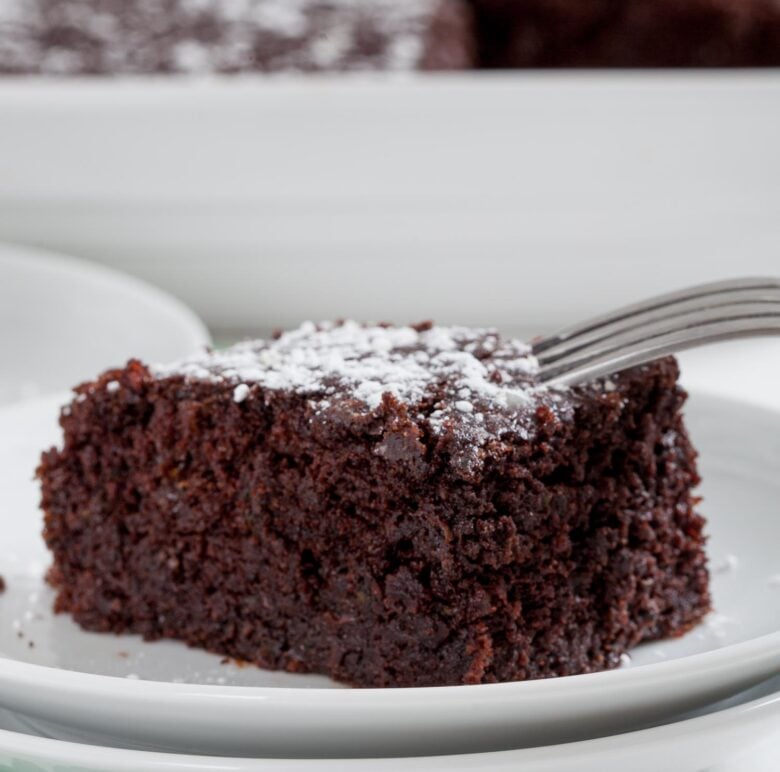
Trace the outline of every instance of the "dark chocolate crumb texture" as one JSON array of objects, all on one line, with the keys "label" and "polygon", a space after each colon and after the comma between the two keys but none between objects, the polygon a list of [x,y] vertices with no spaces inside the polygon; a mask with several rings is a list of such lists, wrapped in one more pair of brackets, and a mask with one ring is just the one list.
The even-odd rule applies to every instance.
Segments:
[{"label": "dark chocolate crumb texture", "polygon": [[140,633],[148,639],[171,638],[267,668],[322,673],[357,686],[413,686],[481,683],[582,673],[615,667],[623,653],[638,642],[683,634],[710,609],[702,518],[695,512],[696,458],[680,414],[686,395],[677,384],[678,367],[671,357],[582,387],[554,391],[537,383],[535,361],[525,343],[501,338],[495,331],[460,328],[367,326],[345,322],[303,326],[269,341],[253,341],[163,367],[132,362],[76,389],[76,399],[62,411],[63,447],[45,452],[40,467],[46,541],[55,558],[49,579],[57,590],[56,610],[68,612],[87,630]]}]

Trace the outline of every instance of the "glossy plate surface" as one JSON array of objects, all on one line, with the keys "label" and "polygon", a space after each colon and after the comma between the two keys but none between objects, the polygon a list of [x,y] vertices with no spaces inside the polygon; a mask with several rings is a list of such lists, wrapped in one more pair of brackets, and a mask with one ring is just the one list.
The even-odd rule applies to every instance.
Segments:
[{"label": "glossy plate surface", "polygon": [[712,708],[693,718],[640,731],[574,743],[488,753],[375,759],[252,759],[200,756],[121,750],[34,737],[19,731],[19,721],[13,716],[0,710],[0,768],[13,772],[176,772],[250,772],[259,768],[267,772],[480,772],[486,770],[532,770],[536,772],[649,772],[672,768],[677,772],[744,772],[775,772],[780,742],[780,693],[775,691],[780,684],[775,678],[733,701],[728,707]]},{"label": "glossy plate surface", "polygon": [[284,674],[220,664],[220,658],[172,642],[144,643],[136,638],[84,634],[67,617],[50,614],[51,594],[41,578],[49,560],[40,537],[37,485],[31,479],[39,451],[59,439],[55,422],[58,400],[48,399],[8,407],[0,411],[0,570],[9,585],[0,599],[0,705],[25,715],[31,726],[52,736],[150,749],[236,755],[332,757],[474,752],[571,741],[627,730],[663,720],[740,691],[780,671],[780,427],[780,413],[696,393],[687,410],[690,431],[701,453],[703,510],[708,517],[716,613],[682,639],[645,645],[633,651],[630,665],[613,672],[521,683],[420,689],[346,690],[320,677]]},{"label": "glossy plate surface", "polygon": [[105,369],[123,365],[131,356],[154,362],[165,362],[185,356],[211,342],[203,324],[190,309],[170,294],[133,277],[84,260],[13,244],[0,244],[0,404],[36,395],[59,392],[94,376]]}]

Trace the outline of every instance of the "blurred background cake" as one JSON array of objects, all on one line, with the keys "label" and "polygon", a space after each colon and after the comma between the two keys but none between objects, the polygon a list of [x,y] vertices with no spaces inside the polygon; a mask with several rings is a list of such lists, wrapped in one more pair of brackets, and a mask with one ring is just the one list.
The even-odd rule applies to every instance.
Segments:
[{"label": "blurred background cake", "polygon": [[559,0],[127,0],[5,0],[0,5],[0,73],[13,74],[231,73],[253,71],[436,70],[537,67],[766,66],[780,64],[780,4],[775,0],[586,0],[576,3]]}]

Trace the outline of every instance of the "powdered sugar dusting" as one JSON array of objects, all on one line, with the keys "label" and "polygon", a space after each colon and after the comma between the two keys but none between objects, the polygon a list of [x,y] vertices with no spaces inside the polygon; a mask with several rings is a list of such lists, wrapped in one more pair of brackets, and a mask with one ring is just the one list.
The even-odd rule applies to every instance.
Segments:
[{"label": "powdered sugar dusting", "polygon": [[241,383],[234,388],[233,393],[233,398],[236,403],[240,403],[244,401],[248,396],[250,391],[249,385]]},{"label": "powdered sugar dusting", "polygon": [[501,341],[493,330],[471,330],[459,327],[418,329],[411,327],[364,326],[352,321],[317,325],[308,322],[272,341],[246,341],[225,350],[200,354],[169,365],[158,365],[151,368],[156,376],[183,375],[189,378],[208,380],[226,380],[237,384],[236,399],[245,398],[249,383],[258,383],[268,388],[322,396],[334,393],[337,385],[350,388],[353,395],[370,409],[378,407],[385,393],[407,403],[420,402],[432,384],[448,383],[459,398],[453,406],[466,414],[475,410],[468,397],[491,401],[502,406],[525,403],[530,400],[532,377],[538,366],[527,345],[515,340]]},{"label": "powdered sugar dusting", "polygon": [[713,573],[729,573],[735,571],[739,566],[739,560],[737,556],[729,553],[724,556],[722,560],[715,564],[712,569]]},{"label": "powdered sugar dusting", "polygon": [[310,321],[272,341],[245,341],[225,350],[201,354],[170,365],[158,365],[151,368],[156,377],[179,376],[194,380],[225,381],[234,386],[233,399],[239,403],[248,397],[251,383],[265,388],[308,395],[316,411],[326,411],[334,404],[348,400],[355,410],[372,411],[378,409],[387,394],[409,407],[427,405],[424,416],[434,434],[456,429],[460,436],[477,446],[496,430],[497,415],[502,417],[502,429],[514,422],[511,428],[525,437],[526,428],[513,418],[529,413],[518,408],[532,404],[544,390],[533,379],[539,365],[524,342],[502,338],[493,330],[476,330],[460,327],[362,325],[353,321],[315,325]]},{"label": "powdered sugar dusting", "polygon": [[706,618],[704,623],[706,627],[716,638],[723,639],[727,638],[734,626],[739,626],[740,622],[734,618],[723,614],[712,612]]}]

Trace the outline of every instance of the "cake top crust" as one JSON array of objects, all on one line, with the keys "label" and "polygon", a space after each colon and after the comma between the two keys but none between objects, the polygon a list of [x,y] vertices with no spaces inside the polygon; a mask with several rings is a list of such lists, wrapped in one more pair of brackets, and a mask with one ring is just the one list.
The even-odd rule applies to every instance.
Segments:
[{"label": "cake top crust", "polygon": [[263,390],[305,395],[315,416],[326,416],[343,423],[386,411],[400,412],[424,434],[454,440],[472,455],[490,439],[510,433],[528,439],[536,424],[535,411],[542,404],[558,412],[566,407],[561,393],[544,388],[537,380],[538,363],[525,342],[500,336],[496,330],[435,326],[428,322],[412,326],[365,325],[349,320],[316,324],[308,322],[273,339],[242,342],[224,350],[201,353],[169,365],[155,365],[149,369],[155,378],[182,377],[187,380],[227,383],[236,402],[250,400]]},{"label": "cake top crust", "polygon": [[228,412],[236,419],[243,413],[250,422],[256,414],[277,416],[293,435],[303,430],[331,442],[334,434],[348,440],[368,437],[377,444],[374,452],[421,470],[429,463],[444,463],[465,479],[474,479],[490,463],[530,452],[538,439],[544,442],[569,431],[578,410],[594,401],[621,410],[632,387],[657,365],[651,364],[590,383],[565,388],[549,387],[539,379],[539,365],[528,343],[500,335],[495,329],[436,326],[429,322],[405,326],[341,321],[303,324],[299,328],[274,335],[272,339],[243,341],[221,351],[208,349],[169,364],[148,365],[136,360],[77,387],[75,401],[62,412],[66,418],[94,393],[136,405],[140,396],[149,406],[159,400],[190,405],[197,413],[199,406],[233,403]]}]

